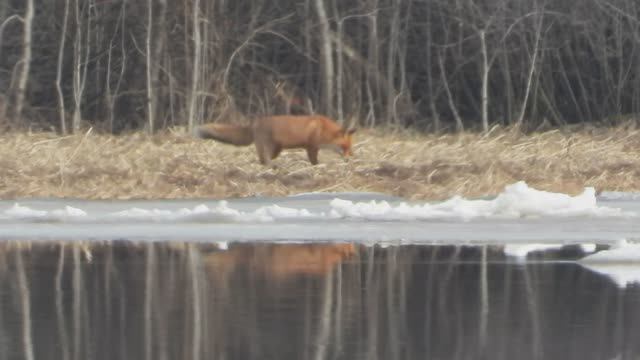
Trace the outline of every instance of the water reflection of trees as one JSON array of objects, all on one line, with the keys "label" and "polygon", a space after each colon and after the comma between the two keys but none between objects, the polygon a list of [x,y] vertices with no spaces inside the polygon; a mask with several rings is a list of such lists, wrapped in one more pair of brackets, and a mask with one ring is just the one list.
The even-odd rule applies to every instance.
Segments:
[{"label": "water reflection of trees", "polygon": [[558,358],[595,359],[637,356],[640,349],[634,336],[640,329],[639,289],[619,290],[603,277],[571,264],[505,264],[501,254],[490,248],[431,247],[409,246],[384,248],[339,244],[233,244],[224,252],[214,245],[118,242],[83,244],[58,243],[6,244],[0,247],[0,359],[108,359],[245,359],[249,358],[308,359],[402,359],[425,358],[469,359],[541,359]]}]

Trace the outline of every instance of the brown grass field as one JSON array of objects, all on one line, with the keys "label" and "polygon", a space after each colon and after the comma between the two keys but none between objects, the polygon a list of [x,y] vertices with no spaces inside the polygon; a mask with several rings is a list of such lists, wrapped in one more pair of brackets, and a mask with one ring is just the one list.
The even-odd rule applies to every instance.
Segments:
[{"label": "brown grass field", "polygon": [[508,184],[521,180],[538,189],[576,194],[586,186],[594,186],[598,190],[640,191],[640,132],[632,124],[605,129],[556,130],[526,135],[513,131],[497,129],[485,135],[468,133],[453,135],[418,135],[404,131],[360,130],[355,136],[354,156],[348,162],[329,150],[320,150],[320,165],[311,166],[303,150],[285,150],[270,168],[259,165],[254,147],[237,147],[194,138],[178,130],[150,136],[139,133],[116,136],[96,134],[91,131],[79,135],[61,136],[51,133],[35,133],[17,132],[0,134],[0,199],[13,199],[31,197],[69,197],[91,199],[116,199],[227,198],[259,195],[277,196],[314,191],[355,191],[380,192],[404,197],[411,200],[448,198],[453,195],[476,196],[498,193]]}]

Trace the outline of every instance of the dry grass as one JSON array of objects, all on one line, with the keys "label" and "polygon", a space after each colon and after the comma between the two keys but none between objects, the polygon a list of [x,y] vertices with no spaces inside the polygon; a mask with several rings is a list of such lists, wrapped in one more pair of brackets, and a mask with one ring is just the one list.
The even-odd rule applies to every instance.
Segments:
[{"label": "dry grass", "polygon": [[356,137],[355,156],[348,163],[330,151],[320,151],[320,165],[310,166],[303,151],[286,151],[275,161],[273,169],[259,165],[253,146],[241,148],[193,138],[178,132],[161,134],[151,137],[141,134],[114,136],[89,134],[61,137],[48,133],[12,133],[0,135],[0,199],[10,199],[24,197],[72,197],[94,199],[233,197],[257,195],[283,195],[312,191],[373,191],[402,196],[411,199],[442,199],[456,194],[471,196],[498,193],[507,184],[522,180],[539,189],[572,193],[580,192],[584,186],[593,186],[598,190],[639,191],[640,186],[640,131],[628,126],[605,130],[597,129],[566,132],[557,130],[526,136],[498,129],[487,135],[469,134],[436,136],[384,132],[380,130],[361,131]]}]

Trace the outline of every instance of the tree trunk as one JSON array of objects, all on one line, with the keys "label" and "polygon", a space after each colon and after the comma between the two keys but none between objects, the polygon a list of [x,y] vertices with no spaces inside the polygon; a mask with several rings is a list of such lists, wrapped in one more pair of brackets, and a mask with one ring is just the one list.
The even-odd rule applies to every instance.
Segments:
[{"label": "tree trunk", "polygon": [[536,64],[539,51],[539,45],[541,36],[543,19],[543,13],[537,15],[540,17],[536,31],[534,48],[530,66],[526,85],[524,98],[522,104],[516,124],[517,127],[521,127],[523,122],[527,104],[532,85],[533,76],[535,72],[536,68]]},{"label": "tree trunk", "polygon": [[153,0],[147,0],[147,31],[145,44],[146,52],[146,76],[147,98],[147,125],[149,134],[154,134],[154,126],[156,103],[155,93],[153,84],[154,80],[152,77],[154,72],[153,69],[152,55],[151,53],[152,49],[153,33]]},{"label": "tree trunk", "polygon": [[444,66],[444,61],[441,55],[439,53],[438,57],[440,70],[444,88],[446,93],[450,108],[455,120],[456,127],[456,131],[460,132],[464,130],[464,126],[452,96],[448,83],[446,76],[446,72]]},{"label": "tree trunk", "polygon": [[145,44],[146,50],[147,110],[147,124],[149,134],[154,134],[157,125],[158,103],[158,97],[159,69],[160,67],[158,63],[162,57],[165,18],[166,12],[166,0],[158,0],[158,16],[153,13],[153,0],[147,0],[148,25]]},{"label": "tree trunk", "polygon": [[[75,0],[75,10],[76,30],[74,42],[74,58],[73,81],[74,107],[74,111],[72,117],[72,122],[73,132],[76,133],[80,130],[81,120],[81,111],[82,99],[85,87],[89,56],[90,32],[90,12],[80,7],[80,0]],[[83,39],[83,28],[85,12],[86,11],[86,32]],[[91,3],[84,3],[84,6],[90,7]],[[83,48],[82,40],[87,41]]]},{"label": "tree trunk", "polygon": [[192,77],[191,82],[190,102],[188,116],[188,128],[190,132],[194,130],[195,125],[199,124],[199,117],[196,121],[195,117],[197,116],[196,111],[197,102],[199,87],[199,82],[201,71],[201,51],[202,47],[200,27],[199,11],[200,5],[200,0],[194,0],[192,17],[193,25],[193,38],[194,46],[193,65],[191,72]]},{"label": "tree trunk", "polygon": [[107,117],[109,132],[113,134],[114,129],[115,104],[123,81],[126,68],[127,58],[126,53],[125,42],[126,4],[124,1],[121,6],[120,15],[120,43],[121,60],[120,71],[114,91],[111,87],[112,57],[112,52],[114,45],[115,36],[117,33],[117,29],[114,29],[114,33],[109,45],[109,49],[107,55],[107,71],[105,84],[106,84],[105,94],[107,106]]},{"label": "tree trunk", "polygon": [[367,96],[369,104],[369,111],[367,117],[369,126],[374,126],[377,124],[376,107],[377,100],[381,94],[381,87],[378,73],[380,70],[379,58],[378,25],[378,0],[371,0],[367,3],[367,7],[371,14],[369,17],[368,26],[369,34],[367,55],[370,65],[365,67],[366,84]]},{"label": "tree trunk", "polygon": [[513,88],[511,74],[511,69],[509,55],[505,48],[502,54],[502,68],[504,80],[503,87],[504,85],[503,96],[504,96],[503,100],[505,104],[505,123],[510,125],[513,124],[515,115],[513,110],[514,106],[513,101]]},{"label": "tree trunk", "polygon": [[153,57],[154,65],[153,63],[152,82],[152,86],[154,90],[155,99],[154,97],[154,127],[162,126],[166,126],[166,121],[159,125],[156,118],[165,119],[164,112],[158,108],[159,101],[166,93],[161,91],[160,80],[161,59],[163,59],[163,54],[166,36],[166,25],[167,0],[158,0],[159,9],[158,10],[159,15],[157,16]]},{"label": "tree trunk", "polygon": [[23,32],[22,55],[18,69],[17,83],[16,87],[12,90],[7,109],[9,121],[15,125],[21,120],[24,104],[24,100],[30,71],[32,44],[32,25],[34,14],[34,0],[27,0],[26,5],[25,14],[23,20]]},{"label": "tree trunk", "polygon": [[398,123],[397,115],[395,109],[395,101],[397,93],[394,78],[395,80],[396,63],[397,55],[399,48],[398,44],[399,38],[400,7],[401,8],[400,0],[394,0],[393,9],[393,14],[390,26],[389,43],[387,50],[386,77],[387,82],[385,95],[386,99],[385,103],[387,112],[386,113],[386,120],[396,124]]},{"label": "tree trunk", "polygon": [[61,85],[62,77],[62,69],[64,57],[64,53],[67,33],[68,18],[69,10],[69,0],[65,0],[64,12],[63,19],[63,25],[62,32],[60,38],[60,43],[58,55],[58,59],[56,77],[56,89],[58,97],[58,112],[60,124],[60,130],[62,134],[67,134],[66,121],[64,98]]},{"label": "tree trunk", "polygon": [[427,41],[426,46],[426,67],[427,83],[429,103],[429,107],[432,118],[434,132],[439,133],[441,130],[441,124],[439,114],[437,110],[436,101],[437,97],[435,91],[433,76],[433,66],[432,62],[433,56],[433,48],[432,17],[432,7],[428,5],[426,7],[427,14],[426,15],[427,20],[426,29],[426,37]]},{"label": "tree trunk", "polygon": [[[337,65],[336,87],[337,107],[337,117],[339,124],[344,124],[343,87],[343,37],[344,19],[337,20],[337,43],[336,47]],[[336,0],[333,0],[333,5],[335,16],[338,17],[339,15],[339,10],[337,5]]]},{"label": "tree trunk", "polygon": [[315,6],[321,25],[322,51],[321,60],[324,78],[322,87],[323,89],[323,100],[322,102],[325,113],[333,117],[333,96],[334,86],[333,82],[334,76],[333,53],[331,39],[331,31],[323,0],[315,0]]},{"label": "tree trunk", "polygon": [[488,88],[488,84],[490,68],[489,65],[487,49],[486,44],[486,34],[485,30],[481,30],[479,34],[481,45],[482,61],[482,77],[481,104],[482,128],[483,132],[488,132],[488,105],[489,101]]},{"label": "tree trunk", "polygon": [[[311,94],[314,88],[313,83],[313,71],[314,63],[308,59],[305,63],[304,71],[305,81],[305,91],[307,94]],[[312,24],[308,21],[304,21],[304,48],[307,55],[312,53],[313,38],[312,31]],[[310,0],[305,0],[304,7],[304,11],[305,17],[312,18],[312,10]],[[311,115],[312,113],[310,106],[308,110]]]}]

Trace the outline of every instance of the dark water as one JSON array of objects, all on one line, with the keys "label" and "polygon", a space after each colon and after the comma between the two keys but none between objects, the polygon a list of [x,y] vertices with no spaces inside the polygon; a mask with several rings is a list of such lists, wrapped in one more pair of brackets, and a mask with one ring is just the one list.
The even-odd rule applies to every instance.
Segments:
[{"label": "dark water", "polygon": [[279,245],[275,244],[231,244],[226,252],[211,245],[171,243],[132,243],[126,241],[103,243],[6,243],[0,247],[0,359],[396,359],[636,359],[640,357],[640,291],[635,286],[620,290],[608,279],[570,262],[540,262],[520,264],[509,262],[496,249],[413,246],[380,248],[348,244]]}]

